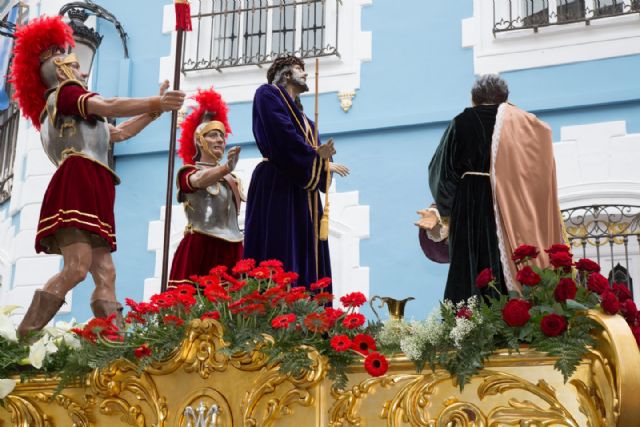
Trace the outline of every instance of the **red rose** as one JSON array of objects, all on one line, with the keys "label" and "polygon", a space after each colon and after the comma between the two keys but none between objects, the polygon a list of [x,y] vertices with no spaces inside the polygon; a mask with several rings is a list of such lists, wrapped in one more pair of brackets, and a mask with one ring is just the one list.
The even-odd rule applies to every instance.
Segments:
[{"label": "red rose", "polygon": [[343,319],[342,324],[345,328],[350,329],[354,329],[359,327],[363,325],[365,321],[365,319],[364,315],[357,313],[353,313],[348,315]]},{"label": "red rose", "polygon": [[352,342],[347,335],[336,335],[330,339],[330,344],[334,350],[338,352],[342,352],[347,350],[351,348]]},{"label": "red rose", "polygon": [[534,246],[528,245],[523,244],[514,250],[512,257],[512,260],[518,262],[528,259],[532,259],[537,257],[539,253],[538,249]]},{"label": "red rose", "polygon": [[365,359],[364,364],[365,368],[370,375],[375,377],[383,375],[387,372],[388,368],[388,362],[384,356],[377,352],[371,352]]},{"label": "red rose", "polygon": [[603,276],[599,273],[594,273],[589,274],[587,281],[587,286],[589,290],[600,295],[605,291],[609,290],[609,283],[608,279]]},{"label": "red rose", "polygon": [[614,293],[610,291],[605,291],[601,296],[601,306],[603,310],[607,313],[612,315],[617,314],[620,309],[620,303],[618,299]]},{"label": "red rose", "polygon": [[517,274],[516,279],[526,286],[534,286],[538,284],[541,280],[540,276],[536,273],[534,271],[530,266],[525,266],[519,270]]},{"label": "red rose", "polygon": [[637,307],[634,301],[630,299],[621,302],[620,309],[621,312],[629,324],[631,325],[635,324],[638,313]]},{"label": "red rose", "polygon": [[556,287],[554,293],[554,297],[558,302],[565,303],[569,299],[574,299],[576,295],[577,291],[577,287],[575,281],[570,278],[564,278],[559,281]]},{"label": "red rose", "polygon": [[571,248],[567,245],[563,244],[554,244],[549,248],[544,251],[549,254],[556,253],[564,252],[569,253]]},{"label": "red rose", "polygon": [[134,354],[136,358],[140,359],[144,357],[148,357],[151,356],[152,352],[151,348],[149,348],[147,344],[143,344],[134,350]]},{"label": "red rose", "polygon": [[476,278],[476,286],[480,289],[487,287],[489,284],[495,280],[495,278],[493,275],[491,268],[485,268],[480,272]]},{"label": "red rose", "polygon": [[612,285],[612,289],[614,293],[618,298],[620,302],[623,302],[629,299],[632,299],[632,295],[630,290],[629,289],[626,285],[622,283],[617,282]]},{"label": "red rose", "polygon": [[567,322],[564,316],[553,313],[544,316],[540,323],[540,327],[543,333],[547,336],[553,337],[561,335],[567,328]]},{"label": "red rose", "polygon": [[571,267],[573,264],[572,254],[568,252],[552,252],[554,253],[549,253],[549,257],[551,265],[557,269]]},{"label": "red rose", "polygon": [[521,299],[510,299],[502,310],[502,315],[503,319],[509,326],[516,327],[524,326],[527,323],[531,316],[529,312],[531,305],[528,301]]},{"label": "red rose", "polygon": [[352,344],[352,349],[359,353],[366,355],[370,353],[370,351],[376,351],[376,344],[374,339],[370,335],[364,334],[357,334],[354,338]]},{"label": "red rose", "polygon": [[359,307],[363,305],[367,300],[364,294],[360,292],[352,292],[340,298],[341,303],[346,307]]},{"label": "red rose", "polygon": [[471,319],[472,315],[473,315],[472,310],[467,307],[463,307],[456,312],[456,317],[459,318]]},{"label": "red rose", "polygon": [[595,262],[589,259],[584,258],[577,261],[575,265],[578,270],[588,272],[600,272],[600,266]]}]

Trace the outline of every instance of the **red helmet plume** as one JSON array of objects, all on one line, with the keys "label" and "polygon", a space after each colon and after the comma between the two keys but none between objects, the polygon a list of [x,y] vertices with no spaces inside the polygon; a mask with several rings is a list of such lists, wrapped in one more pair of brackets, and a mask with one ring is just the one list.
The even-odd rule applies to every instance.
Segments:
[{"label": "red helmet plume", "polygon": [[180,125],[181,131],[179,142],[178,154],[182,159],[185,164],[193,164],[196,151],[194,136],[197,128],[202,122],[215,120],[221,122],[224,126],[227,134],[231,133],[231,129],[228,122],[228,108],[221,95],[212,88],[205,90],[200,90],[191,98],[196,101],[198,105],[184,120]]},{"label": "red helmet plume", "polygon": [[40,128],[40,115],[46,103],[45,94],[47,88],[42,81],[40,74],[41,56],[44,52],[53,47],[59,47],[65,50],[69,45],[74,47],[73,30],[64,22],[60,16],[50,17],[44,16],[35,19],[26,25],[18,27],[15,33],[15,45],[13,49],[13,61],[10,74],[10,81],[13,85],[15,90],[14,97],[17,101],[25,117],[29,118],[36,129]]}]

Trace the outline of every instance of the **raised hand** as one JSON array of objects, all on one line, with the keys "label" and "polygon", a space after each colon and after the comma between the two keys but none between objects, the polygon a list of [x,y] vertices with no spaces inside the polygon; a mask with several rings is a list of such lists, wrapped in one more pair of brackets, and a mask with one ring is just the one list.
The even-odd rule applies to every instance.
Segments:
[{"label": "raised hand", "polygon": [[437,214],[433,210],[426,209],[416,211],[422,217],[413,224],[419,227],[428,230],[432,230],[439,222]]},{"label": "raised hand", "polygon": [[334,147],[334,143],[332,138],[330,138],[326,143],[321,145],[316,148],[316,150],[319,156],[323,159],[330,159],[335,153],[336,155],[336,151]]},{"label": "raised hand", "polygon": [[177,110],[181,108],[184,102],[185,98],[185,93],[179,90],[175,90],[167,91],[165,88],[165,92],[161,94],[160,102],[160,106],[163,111],[170,111]]},{"label": "raised hand", "polygon": [[239,154],[241,150],[241,147],[237,146],[230,148],[227,154],[227,159],[226,166],[229,168],[229,172],[233,171],[235,168],[239,159]]},{"label": "raised hand", "polygon": [[168,89],[170,85],[170,84],[168,80],[164,80],[160,86],[159,93],[160,96],[163,96]]}]

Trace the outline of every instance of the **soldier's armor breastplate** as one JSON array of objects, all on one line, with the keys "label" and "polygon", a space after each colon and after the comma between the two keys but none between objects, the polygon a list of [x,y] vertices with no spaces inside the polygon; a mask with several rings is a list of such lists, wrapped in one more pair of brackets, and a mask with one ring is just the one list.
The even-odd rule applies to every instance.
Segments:
[{"label": "soldier's armor breastplate", "polygon": [[41,139],[45,152],[53,163],[58,167],[68,155],[78,154],[100,163],[111,171],[117,179],[109,164],[109,155],[110,133],[107,123],[103,120],[97,120],[93,123],[76,116],[67,116],[59,114],[51,118],[51,112],[56,111],[56,94],[54,90],[47,99],[47,112],[41,125]]},{"label": "soldier's armor breastplate", "polygon": [[232,242],[239,242],[243,240],[243,236],[238,225],[237,210],[233,192],[228,183],[224,180],[220,180],[219,182],[204,189],[198,189],[191,193],[184,193],[184,198],[185,210],[188,222],[186,232],[194,231]]}]

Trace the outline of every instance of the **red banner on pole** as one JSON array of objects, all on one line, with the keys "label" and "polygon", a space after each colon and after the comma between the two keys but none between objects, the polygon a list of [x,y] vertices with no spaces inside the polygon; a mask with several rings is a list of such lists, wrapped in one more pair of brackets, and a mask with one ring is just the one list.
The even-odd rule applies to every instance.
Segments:
[{"label": "red banner on pole", "polygon": [[176,27],[176,31],[192,31],[192,26],[191,19],[190,4],[188,0],[175,0]]}]

